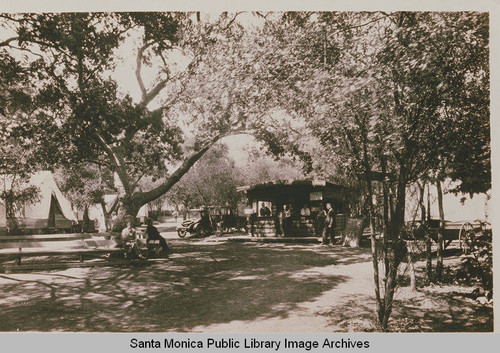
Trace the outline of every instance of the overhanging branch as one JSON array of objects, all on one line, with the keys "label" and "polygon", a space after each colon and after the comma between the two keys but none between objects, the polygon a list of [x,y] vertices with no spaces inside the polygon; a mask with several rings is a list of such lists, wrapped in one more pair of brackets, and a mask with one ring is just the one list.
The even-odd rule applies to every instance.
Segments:
[{"label": "overhanging branch", "polygon": [[251,133],[249,130],[235,130],[227,133],[217,135],[203,146],[204,147],[195,152],[186,159],[184,161],[166,181],[157,187],[147,192],[138,192],[133,195],[133,199],[141,206],[162,196],[184,176],[190,169],[212,146],[225,137],[238,134]]},{"label": "overhanging branch", "polygon": [[225,135],[218,135],[210,141],[202,148],[194,153],[185,160],[181,165],[166,181],[154,189],[147,192],[139,193],[134,194],[134,198],[138,200],[142,204],[152,201],[158,198],[164,194],[174,185],[180,180],[182,176],[186,174],[189,170],[211,147]]}]

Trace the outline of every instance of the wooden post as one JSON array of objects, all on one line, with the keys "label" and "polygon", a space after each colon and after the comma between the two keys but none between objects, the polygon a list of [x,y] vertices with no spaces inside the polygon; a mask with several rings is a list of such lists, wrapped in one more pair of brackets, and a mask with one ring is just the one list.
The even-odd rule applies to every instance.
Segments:
[{"label": "wooden post", "polygon": [[16,265],[20,265],[21,263],[21,257],[22,247],[22,243],[20,240],[19,245],[19,254],[15,261]]}]

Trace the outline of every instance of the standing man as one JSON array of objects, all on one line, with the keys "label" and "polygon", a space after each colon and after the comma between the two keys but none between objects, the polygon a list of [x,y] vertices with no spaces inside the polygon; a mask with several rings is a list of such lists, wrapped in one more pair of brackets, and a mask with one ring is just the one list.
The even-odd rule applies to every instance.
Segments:
[{"label": "standing man", "polygon": [[285,238],[286,237],[291,235],[292,225],[292,214],[289,205],[285,204],[281,213],[281,226],[282,234]]},{"label": "standing man", "polygon": [[330,244],[328,243],[334,244],[335,242],[334,227],[335,217],[335,213],[332,207],[331,203],[327,203],[326,206],[326,210],[325,227],[324,225],[322,236],[323,234],[323,244]]}]

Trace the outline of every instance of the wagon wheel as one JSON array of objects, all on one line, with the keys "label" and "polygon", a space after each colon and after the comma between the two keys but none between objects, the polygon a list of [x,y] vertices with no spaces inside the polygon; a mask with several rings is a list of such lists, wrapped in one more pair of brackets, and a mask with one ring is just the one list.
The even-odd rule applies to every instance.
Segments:
[{"label": "wagon wheel", "polygon": [[474,229],[471,223],[469,222],[465,222],[461,227],[459,233],[459,238],[460,246],[464,254],[469,254],[472,249],[473,249],[475,241],[475,234]]}]

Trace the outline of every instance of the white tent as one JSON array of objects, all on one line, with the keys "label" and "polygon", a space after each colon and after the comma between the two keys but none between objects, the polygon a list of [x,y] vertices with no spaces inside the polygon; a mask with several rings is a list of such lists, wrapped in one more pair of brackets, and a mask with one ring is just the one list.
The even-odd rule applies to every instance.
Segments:
[{"label": "white tent", "polygon": [[[101,232],[106,232],[106,224],[104,212],[101,204],[92,204],[88,209],[88,213],[89,219],[95,221],[95,228]],[[108,194],[104,196],[104,201],[108,212],[113,206],[117,200],[119,196],[118,194]],[[143,223],[148,216],[148,206],[144,204],[139,210],[136,217]],[[115,208],[115,212],[111,216],[111,221],[114,222],[117,215],[118,208]],[[83,211],[80,210],[76,213],[78,214],[78,219],[83,219]]]},{"label": "white tent", "polygon": [[[467,194],[460,193],[456,194],[451,192],[457,185],[449,180],[442,183],[443,195],[443,208],[446,221],[465,221],[488,220],[489,216],[489,210],[491,193],[476,194],[471,197]],[[421,219],[419,205],[419,188],[415,185],[407,189],[407,203],[405,218],[408,221],[415,219],[417,220]],[[427,211],[428,201],[430,201],[430,211],[431,219],[439,219],[439,211],[438,204],[437,189],[435,185],[426,185],[424,195],[424,205]]]},{"label": "white tent", "polygon": [[[72,210],[70,202],[64,197],[54,180],[52,173],[49,171],[41,171],[33,174],[26,186],[36,186],[39,190],[39,201],[32,204],[26,204],[20,212],[16,216],[18,223],[21,228],[70,228],[77,219]],[[0,176],[0,187],[8,189],[11,187],[12,177],[7,175]]]}]

